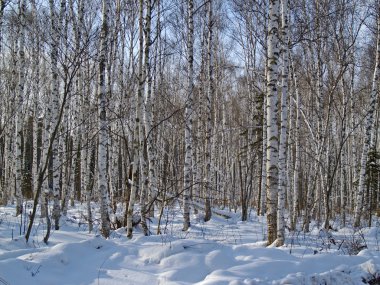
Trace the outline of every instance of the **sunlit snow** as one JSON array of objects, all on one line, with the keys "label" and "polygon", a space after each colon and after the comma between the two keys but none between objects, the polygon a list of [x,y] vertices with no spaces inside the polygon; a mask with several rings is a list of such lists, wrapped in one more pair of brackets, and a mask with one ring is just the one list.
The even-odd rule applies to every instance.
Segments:
[{"label": "sunlit snow", "polygon": [[356,232],[349,228],[326,232],[320,230],[314,225],[311,233],[305,234],[301,232],[287,233],[286,245],[280,248],[266,247],[265,240],[266,227],[264,218],[251,213],[250,222],[240,222],[238,214],[230,213],[230,219],[214,215],[211,221],[204,223],[201,216],[192,216],[192,226],[188,232],[181,232],[181,210],[178,205],[165,213],[161,226],[163,235],[156,235],[157,218],[152,219],[149,224],[152,235],[144,237],[138,227],[134,229],[134,237],[129,241],[123,228],[114,231],[107,241],[100,235],[97,229],[90,235],[87,231],[87,226],[84,216],[87,210],[79,204],[69,210],[68,216],[61,219],[62,226],[59,231],[53,231],[48,246],[42,242],[46,229],[45,221],[37,219],[30,241],[26,244],[23,235],[19,236],[20,228],[20,217],[14,217],[14,207],[0,207],[0,284],[72,285],[89,284],[98,285],[125,284],[227,284],[231,285],[244,284],[377,284],[369,282],[380,281],[380,232],[378,227],[366,228]]}]

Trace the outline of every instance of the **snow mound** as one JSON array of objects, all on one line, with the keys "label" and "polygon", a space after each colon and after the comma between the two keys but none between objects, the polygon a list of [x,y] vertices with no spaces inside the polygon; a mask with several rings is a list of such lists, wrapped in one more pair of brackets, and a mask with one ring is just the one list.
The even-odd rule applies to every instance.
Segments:
[{"label": "snow mound", "polygon": [[[83,224],[68,223],[63,225],[59,231],[53,231],[48,245],[38,242],[42,240],[44,231],[37,231],[28,245],[22,236],[18,237],[12,235],[18,223],[11,219],[10,210],[2,208],[0,212],[7,215],[8,223],[0,223],[0,284],[57,285],[144,285],[152,284],[173,285],[253,285],[283,285],[287,284],[300,285],[337,285],[346,284],[350,285],[379,284],[374,282],[380,280],[380,254],[378,246],[378,228],[365,228],[359,233],[347,228],[334,232],[315,231],[303,236],[289,235],[285,246],[278,248],[265,247],[262,234],[264,225],[259,219],[247,222],[240,222],[233,217],[229,219],[214,218],[208,224],[201,221],[193,223],[189,232],[181,232],[181,218],[174,219],[171,226],[171,234],[143,236],[139,230],[135,230],[133,239],[127,239],[124,229],[115,230],[107,241],[97,234],[89,234],[82,229]],[[356,240],[366,246],[356,255],[349,255],[343,248],[343,244]]]}]

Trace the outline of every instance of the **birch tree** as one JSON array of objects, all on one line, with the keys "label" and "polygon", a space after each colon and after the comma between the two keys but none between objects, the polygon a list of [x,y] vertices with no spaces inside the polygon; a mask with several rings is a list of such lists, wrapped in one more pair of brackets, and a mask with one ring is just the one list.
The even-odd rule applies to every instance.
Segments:
[{"label": "birch tree", "polygon": [[[1,198],[0,203],[3,204],[7,204],[8,200],[8,190],[6,186],[5,177],[7,176],[8,170],[7,163],[8,165],[7,158],[8,153],[6,150],[7,143],[6,143],[9,139],[7,138],[5,139],[4,140],[4,151],[2,151],[2,157],[5,158],[4,161],[3,165],[4,167],[4,171],[0,181],[1,193]],[[4,12],[6,5],[6,0],[0,0],[0,56],[4,55],[3,54],[3,26]],[[0,77],[0,86],[2,86],[3,82],[2,77]],[[0,124],[0,127],[3,128],[3,124]],[[3,116],[0,117],[2,119]],[[4,133],[3,130],[2,133]]]},{"label": "birch tree", "polygon": [[207,110],[206,114],[207,118],[206,125],[205,155],[206,163],[205,170],[205,215],[204,220],[208,222],[211,218],[212,213],[211,210],[211,194],[212,186],[211,182],[212,170],[211,144],[212,128],[212,98],[214,93],[213,70],[213,7],[212,0],[209,0],[208,5],[208,24],[207,57],[207,63],[208,81],[206,101],[206,106]]},{"label": "birch tree", "polygon": [[185,110],[185,150],[184,173],[184,184],[183,207],[184,222],[183,223],[183,230],[186,231],[190,226],[190,198],[192,179],[192,160],[193,156],[192,129],[193,95],[193,43],[194,39],[193,32],[194,34],[193,13],[193,0],[188,0],[188,19],[187,42],[187,84]]},{"label": "birch tree", "polygon": [[[295,120],[295,127],[294,136],[295,144],[294,149],[295,155],[294,162],[293,185],[293,191],[292,195],[293,197],[292,204],[289,205],[289,208],[291,208],[290,223],[290,230],[296,230],[297,215],[298,211],[297,210],[299,203],[299,187],[300,165],[300,114],[301,110],[300,109],[300,99],[298,85],[297,75],[294,69],[294,63],[292,59],[293,73],[293,79],[295,91],[295,105],[296,109]],[[309,189],[307,199],[307,205],[311,207],[311,195],[312,189]],[[305,224],[307,228],[309,223],[308,214],[311,212],[308,210],[306,210]]]},{"label": "birch tree", "polygon": [[378,97],[378,85],[380,69],[380,3],[377,1],[376,7],[377,25],[376,55],[375,64],[372,82],[372,86],[370,95],[370,99],[368,112],[366,116],[365,131],[364,143],[361,158],[360,166],[359,183],[356,198],[355,210],[354,215],[354,227],[359,227],[362,213],[363,205],[364,193],[366,182],[366,174],[368,155],[369,150],[371,141],[371,137],[372,129],[374,125],[374,116],[375,108]]},{"label": "birch tree", "polygon": [[132,183],[130,195],[129,203],[127,211],[127,237],[132,239],[133,229],[133,213],[136,196],[138,187],[139,177],[139,164],[143,159],[143,152],[141,148],[141,133],[143,133],[142,124],[143,97],[144,87],[144,83],[143,50],[143,13],[144,5],[143,0],[139,0],[139,43],[138,66],[138,86],[135,98],[136,109],[134,125],[133,138],[133,154],[132,177]]},{"label": "birch tree", "polygon": [[[154,213],[154,201],[158,195],[157,174],[157,153],[154,138],[154,132],[153,125],[154,119],[153,114],[155,110],[154,105],[156,88],[153,87],[153,81],[155,66],[152,66],[152,57],[148,53],[153,43],[151,39],[151,31],[152,11],[154,7],[150,0],[146,5],[152,6],[149,10],[150,17],[146,16],[145,43],[145,56],[146,60],[145,67],[147,74],[145,84],[145,99],[144,118],[144,122],[146,133],[146,148],[148,163],[148,172],[149,170],[148,178],[149,182],[148,193],[148,204],[151,209],[147,209],[152,216]],[[158,9],[156,34],[159,38],[160,28],[160,2],[158,1],[156,5]]]},{"label": "birch tree", "polygon": [[26,27],[25,22],[26,4],[25,0],[22,0],[20,8],[20,21],[21,23],[19,39],[19,76],[17,94],[17,101],[16,124],[16,142],[15,151],[16,149],[15,158],[15,178],[16,186],[15,184],[16,210],[16,215],[22,214],[22,176],[23,164],[22,147],[23,125],[23,114],[25,78],[26,77],[25,70],[25,29]]},{"label": "birch tree", "polygon": [[279,167],[278,198],[277,230],[277,246],[281,246],[284,244],[285,236],[285,220],[284,216],[285,212],[285,206],[286,176],[286,161],[287,139],[288,110],[287,102],[288,100],[288,78],[289,68],[288,43],[289,39],[288,34],[288,0],[281,0],[281,22],[282,48],[281,52],[282,60],[281,105],[281,128],[280,132],[279,155],[279,162],[278,169]]},{"label": "birch tree", "polygon": [[[141,123],[140,140],[140,149],[141,153],[140,158],[141,169],[143,183],[141,191],[140,203],[141,211],[141,222],[145,236],[149,234],[146,222],[149,212],[147,208],[147,201],[148,191],[157,191],[150,186],[155,185],[155,160],[153,152],[153,135],[151,131],[152,125],[152,112],[151,108],[152,82],[150,60],[151,33],[152,4],[151,0],[145,0],[146,12],[144,30],[144,60],[143,77],[145,90],[145,101],[142,107],[144,124]],[[144,153],[146,152],[148,160],[147,162]]]},{"label": "birch tree", "polygon": [[6,5],[7,1],[5,0],[0,0],[0,54],[1,54],[3,50],[2,51],[3,34],[2,30],[3,26],[3,20],[4,12]]},{"label": "birch tree", "polygon": [[277,234],[277,215],[278,168],[278,132],[277,119],[278,103],[277,84],[278,78],[279,38],[279,30],[280,0],[270,0],[269,9],[268,40],[268,61],[267,84],[267,103],[266,107],[267,111],[267,142],[266,157],[267,161],[266,165],[267,209],[268,239],[268,244],[272,244],[276,240]]},{"label": "birch tree", "polygon": [[[81,147],[85,141],[82,137],[87,136],[84,125],[86,114],[85,116],[86,111],[83,107],[84,95],[84,68],[79,65],[75,82],[75,86],[73,91],[77,94],[70,103],[71,105],[72,119],[71,126],[73,130],[72,133],[72,149],[70,153],[71,165],[69,168],[71,172],[67,176],[71,176],[71,180],[73,181],[68,189],[67,197],[65,201],[65,207],[67,207],[70,199],[72,205],[73,205],[75,196],[75,178],[79,169],[78,164],[85,170],[86,165],[86,152],[88,148]],[[69,6],[73,24],[73,29],[75,41],[75,50],[76,54],[80,54],[81,51],[87,53],[89,52],[84,47],[84,32],[85,28],[84,21],[84,0],[79,0],[77,3],[77,17],[75,17],[75,8],[73,0],[69,0]],[[81,171],[82,176],[81,183],[81,189],[88,189],[88,185],[85,176],[86,171]],[[77,155],[79,151],[82,156]],[[87,219],[91,220],[90,215]]]},{"label": "birch tree", "polygon": [[99,73],[99,95],[98,100],[99,108],[99,120],[98,167],[98,183],[100,199],[101,229],[102,235],[106,238],[108,238],[110,234],[109,201],[108,191],[107,152],[107,148],[109,137],[108,130],[107,111],[106,113],[107,105],[106,82],[106,66],[107,58],[106,60],[107,51],[109,28],[108,21],[110,5],[109,0],[102,0],[102,23],[100,35]]},{"label": "birch tree", "polygon": [[37,1],[33,0],[31,2],[32,7],[33,23],[33,27],[34,31],[33,35],[32,50],[34,57],[32,65],[32,72],[34,75],[32,91],[33,93],[33,115],[33,149],[32,172],[33,190],[33,194],[35,194],[38,183],[38,174],[41,158],[40,160],[38,154],[40,151],[38,142],[39,130],[39,105],[38,103],[40,87],[40,37],[40,28],[36,2]]},{"label": "birch tree", "polygon": [[[66,9],[66,0],[61,0],[59,18],[56,15],[54,0],[50,0],[51,26],[52,35],[51,46],[51,74],[52,78],[51,83],[52,110],[51,119],[51,125],[54,126],[58,125],[58,121],[60,105],[58,62],[58,53],[63,19]],[[53,209],[52,216],[54,220],[55,228],[57,231],[59,228],[60,210],[61,210],[59,202],[60,196],[60,190],[59,173],[60,163],[58,151],[59,145],[58,137],[53,139],[52,151],[53,183],[53,189],[52,193],[54,198],[53,203]]]}]

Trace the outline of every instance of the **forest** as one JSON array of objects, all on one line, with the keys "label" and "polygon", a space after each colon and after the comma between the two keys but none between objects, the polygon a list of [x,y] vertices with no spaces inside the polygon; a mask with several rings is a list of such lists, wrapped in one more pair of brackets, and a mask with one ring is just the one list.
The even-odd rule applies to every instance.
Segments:
[{"label": "forest", "polygon": [[[0,205],[15,205],[15,213],[25,225],[23,234],[28,242],[37,219],[45,219],[47,226],[43,242],[48,243],[52,229],[59,232],[61,219],[76,202],[86,206],[85,217],[90,233],[96,219],[103,237],[108,238],[114,230],[125,228],[125,236],[132,238],[135,225],[140,225],[144,235],[160,234],[162,218],[166,210],[178,202],[184,233],[191,228],[194,214],[199,214],[206,223],[214,215],[239,212],[244,222],[253,214],[267,218],[266,245],[283,246],[288,233],[296,231],[309,232],[312,220],[322,229],[371,227],[374,217],[380,216],[379,113],[378,101],[380,62],[380,0],[123,0],[0,0]],[[159,220],[154,233],[148,226],[153,216]]]}]

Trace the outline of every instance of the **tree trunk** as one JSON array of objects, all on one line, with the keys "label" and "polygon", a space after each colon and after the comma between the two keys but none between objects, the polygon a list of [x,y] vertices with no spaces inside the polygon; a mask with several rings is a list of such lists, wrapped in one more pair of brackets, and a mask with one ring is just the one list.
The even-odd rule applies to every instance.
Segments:
[{"label": "tree trunk", "polygon": [[107,60],[106,59],[108,40],[109,29],[108,22],[110,4],[109,0],[103,0],[102,17],[102,24],[100,38],[99,74],[99,97],[98,101],[99,107],[99,126],[98,159],[98,183],[100,199],[101,228],[101,232],[104,237],[108,238],[110,234],[109,204],[108,190],[107,155],[107,149],[109,137],[108,132],[108,124],[106,111],[107,109],[107,100],[105,76],[106,64]]},{"label": "tree trunk", "polygon": [[135,200],[138,187],[138,183],[141,185],[139,178],[139,164],[143,158],[143,151],[141,148],[141,134],[144,131],[141,124],[142,116],[143,104],[144,82],[143,52],[143,8],[144,10],[143,0],[140,0],[139,5],[139,47],[138,68],[139,76],[138,74],[139,85],[137,90],[135,99],[136,105],[135,123],[133,135],[133,159],[132,180],[132,184],[128,208],[127,213],[127,237],[132,239],[133,227],[133,213]]},{"label": "tree trunk", "polygon": [[[153,106],[154,98],[154,94],[152,88],[153,73],[154,67],[152,68],[150,64],[150,46],[152,45],[151,36],[151,16],[153,7],[149,8],[152,4],[150,0],[146,2],[147,10],[146,14],[145,31],[145,69],[146,77],[145,84],[145,97],[144,120],[146,135],[146,149],[148,164],[148,206],[146,215],[150,215],[154,216],[154,202],[158,194],[157,177],[157,160],[156,149],[154,141],[153,118],[154,104]],[[159,26],[157,33],[160,33]]]},{"label": "tree trunk", "polygon": [[187,50],[188,54],[187,63],[187,90],[186,94],[187,96],[185,104],[185,151],[184,174],[184,183],[183,206],[184,219],[183,224],[183,230],[186,231],[190,226],[190,196],[192,184],[192,159],[193,155],[192,130],[193,86],[193,41],[194,43],[193,35],[194,31],[193,16],[193,0],[188,0],[188,19]]},{"label": "tree trunk", "polygon": [[2,44],[3,40],[2,35],[3,19],[4,12],[6,5],[6,0],[0,0],[0,54],[2,54]]},{"label": "tree trunk", "polygon": [[287,103],[288,97],[288,64],[289,60],[288,49],[288,0],[282,0],[281,5],[282,9],[281,13],[282,31],[282,79],[281,114],[281,128],[280,132],[279,155],[279,171],[278,194],[277,235],[277,246],[283,246],[285,239],[285,196],[287,180],[286,179],[286,161],[287,139],[288,117],[288,107]]},{"label": "tree trunk", "polygon": [[267,86],[267,151],[266,176],[267,184],[267,213],[268,235],[268,245],[272,244],[275,240],[277,236],[277,209],[278,197],[277,193],[278,189],[278,133],[277,118],[278,104],[277,83],[278,79],[279,33],[278,28],[280,9],[280,0],[271,0],[269,10],[268,43],[268,63]]},{"label": "tree trunk", "polygon": [[91,148],[90,161],[88,171],[88,180],[89,182],[86,188],[86,194],[85,192],[86,198],[87,214],[87,218],[89,227],[88,229],[89,233],[91,233],[93,229],[93,221],[91,203],[91,196],[94,184],[95,174],[96,151],[96,148],[94,144]]},{"label": "tree trunk", "polygon": [[[87,96],[84,96],[84,68],[80,65],[76,74],[75,87],[76,94],[71,103],[73,118],[72,123],[72,127],[75,131],[72,137],[71,161],[70,174],[72,182],[68,190],[67,196],[66,200],[70,200],[70,203],[73,207],[75,199],[76,179],[81,173],[81,182],[80,189],[87,189],[90,183],[95,184],[92,182],[87,183],[86,177],[88,177],[85,170],[87,166],[87,147],[84,147],[87,135],[84,124],[87,110],[86,110],[84,102]],[[77,54],[80,54],[82,47],[82,36],[84,28],[84,0],[79,0],[77,4],[77,25],[74,26],[75,38],[75,50]],[[73,0],[70,0],[70,7],[72,10],[72,14],[75,15],[75,9]],[[82,51],[87,53],[87,50]],[[69,201],[65,202],[68,204]]]},{"label": "tree trunk", "polygon": [[[51,50],[51,71],[52,79],[51,83],[52,105],[51,123],[54,127],[58,122],[60,103],[58,69],[58,59],[59,41],[61,36],[63,17],[65,15],[66,7],[66,0],[61,0],[60,7],[60,12],[58,22],[57,18],[54,5],[54,1],[50,0],[51,24],[52,35]],[[58,151],[59,145],[59,140],[57,136],[53,141],[52,150],[53,183],[53,204],[52,217],[54,220],[55,230],[59,230],[59,223],[60,215],[61,210],[59,202],[60,196],[60,189],[59,176],[60,163]]]},{"label": "tree trunk", "polygon": [[212,179],[212,169],[211,162],[212,164],[211,153],[211,147],[212,125],[212,99],[214,94],[213,77],[213,54],[212,50],[213,36],[213,13],[212,0],[209,0],[208,11],[208,44],[207,48],[208,58],[208,82],[206,102],[207,113],[206,132],[206,137],[205,146],[206,150],[205,157],[206,161],[205,176],[206,183],[205,181],[205,214],[204,221],[206,222],[210,220],[212,215],[211,208],[211,195],[212,187],[211,183]]},{"label": "tree trunk", "polygon": [[[293,204],[289,206],[292,208],[291,222],[290,229],[294,231],[296,228],[297,217],[298,213],[299,200],[299,188],[300,166],[300,118],[301,114],[300,107],[300,99],[298,87],[297,75],[293,66],[293,77],[295,89],[296,113],[295,131],[294,135],[295,145],[294,171],[293,178],[293,198],[292,200]],[[306,215],[306,224],[309,224],[308,216],[307,216],[311,209],[306,209],[307,214]],[[308,196],[312,192],[308,192]],[[311,186],[308,190],[311,191]],[[291,63],[294,64],[294,62]]]},{"label": "tree trunk", "polygon": [[262,147],[261,156],[261,186],[259,210],[259,214],[260,216],[264,216],[266,212],[267,208],[267,204],[266,206],[267,200],[267,172],[266,168],[267,160],[266,158],[267,152],[266,153],[267,148],[267,117],[266,119],[267,114],[266,107],[267,99],[265,94],[262,94],[263,99],[261,101],[261,110],[263,119],[262,120],[262,128],[263,126],[261,137],[262,144],[261,149]]},{"label": "tree trunk", "polygon": [[368,156],[368,153],[371,141],[371,136],[372,130],[374,123],[374,114],[376,103],[378,96],[378,86],[380,66],[380,4],[377,2],[377,37],[376,58],[372,84],[372,88],[370,96],[370,103],[368,113],[366,117],[365,132],[365,136],[360,165],[359,184],[357,192],[354,216],[354,227],[359,227],[361,218],[363,205],[364,193],[366,182],[366,172]]},{"label": "tree trunk", "polygon": [[16,216],[22,213],[22,192],[23,170],[22,144],[23,128],[23,110],[24,98],[25,76],[26,78],[25,69],[25,30],[26,26],[25,19],[26,8],[26,4],[25,0],[21,1],[20,14],[20,19],[21,23],[19,39],[19,56],[20,60],[19,69],[19,79],[17,93],[17,101],[16,124],[16,129],[15,162],[15,184],[16,210]]}]

